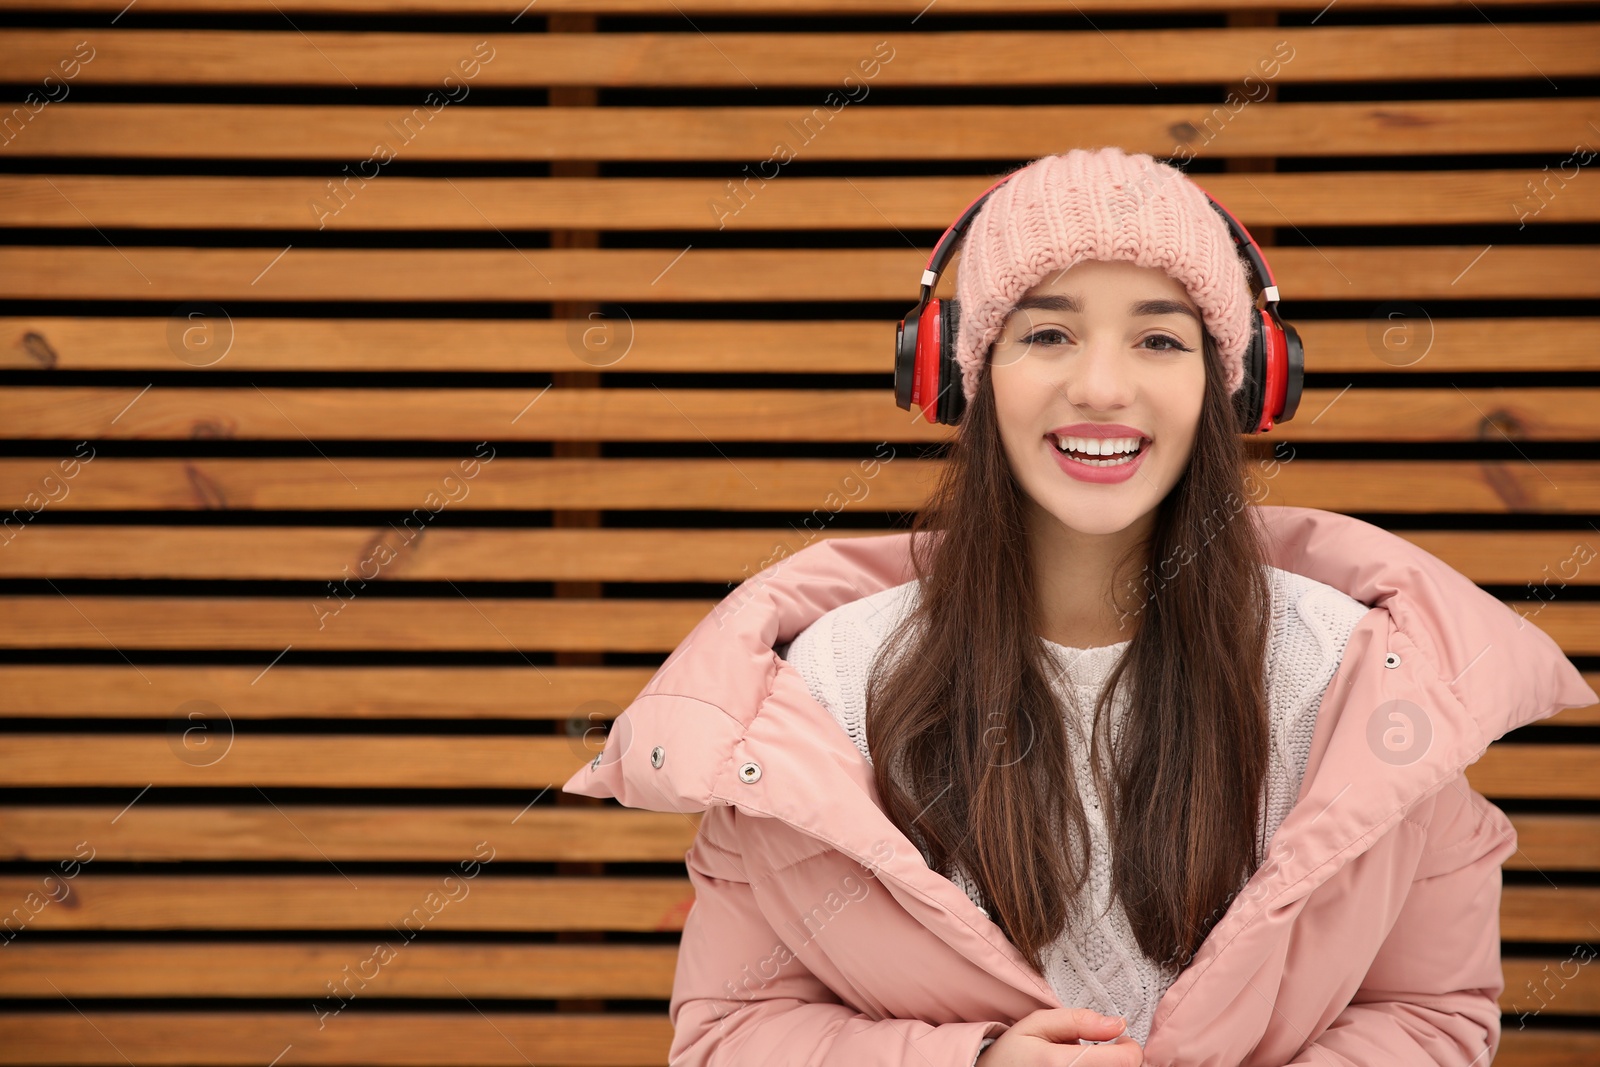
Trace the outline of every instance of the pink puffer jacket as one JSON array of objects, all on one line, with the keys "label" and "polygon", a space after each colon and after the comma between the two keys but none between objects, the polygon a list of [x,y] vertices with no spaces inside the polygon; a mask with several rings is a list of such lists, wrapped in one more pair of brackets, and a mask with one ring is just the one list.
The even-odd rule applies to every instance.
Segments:
[{"label": "pink puffer jacket", "polygon": [[[1273,837],[1266,861],[1244,885],[1156,1008],[1144,1056],[1153,1067],[1372,1067],[1486,1066],[1499,1044],[1501,864],[1518,844],[1510,820],[1469,786],[1463,772],[1502,733],[1599,698],[1550,637],[1432,555],[1373,525],[1326,510],[1263,505],[1254,509],[1273,538],[1271,564],[1335,587],[1369,605],[1319,706],[1317,728],[1297,803]],[[655,811],[704,812],[685,863],[697,898],[685,921],[671,1002],[671,1065],[969,1067],[982,1042],[1032,1011],[1064,1004],[960,888],[934,870],[880,809],[870,767],[795,670],[772,651],[829,609],[911,579],[907,533],[820,541],[746,579],[688,635],[616,722],[603,750],[562,788]]]}]

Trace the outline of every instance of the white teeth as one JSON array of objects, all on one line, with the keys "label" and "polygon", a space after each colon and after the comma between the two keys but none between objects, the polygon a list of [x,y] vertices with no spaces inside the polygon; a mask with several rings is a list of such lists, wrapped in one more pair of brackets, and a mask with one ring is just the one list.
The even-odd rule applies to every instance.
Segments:
[{"label": "white teeth", "polygon": [[1139,449],[1142,438],[1134,437],[1117,439],[1103,438],[1067,437],[1051,435],[1059,451],[1074,451],[1091,455],[1116,455],[1135,452]]}]

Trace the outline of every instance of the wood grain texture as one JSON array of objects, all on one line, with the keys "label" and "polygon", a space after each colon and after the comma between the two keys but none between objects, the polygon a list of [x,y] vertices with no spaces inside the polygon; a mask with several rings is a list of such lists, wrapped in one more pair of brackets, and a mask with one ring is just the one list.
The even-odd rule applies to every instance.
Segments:
[{"label": "wood grain texture", "polygon": [[1481,152],[1486,143],[1505,153],[1549,153],[1554,164],[1573,149],[1573,134],[1595,110],[1592,98],[1570,98],[1445,101],[1400,99],[1354,103],[1279,103],[1269,107],[1228,107],[1220,103],[1188,105],[957,105],[935,108],[886,105],[835,112],[826,107],[568,107],[420,108],[345,105],[112,104],[68,102],[46,108],[26,129],[27,151],[41,159],[91,154],[103,159],[180,159],[192,157],[198,144],[211,159],[316,159],[343,163],[374,158],[374,142],[387,143],[395,158],[489,162],[539,160],[760,161],[788,156],[774,151],[774,139],[787,139],[794,154],[812,160],[1026,160],[1061,150],[1063,144],[1119,144],[1130,152],[1201,159],[1336,156],[1423,156]]},{"label": "wood grain texture", "polygon": [[[65,371],[112,370],[183,371],[203,382],[202,372],[313,371],[591,372],[630,376],[651,373],[832,373],[886,375],[892,372],[893,323],[841,320],[673,320],[614,312],[574,320],[268,318],[195,309],[171,316],[0,316],[0,369]],[[1518,367],[1529,371],[1600,371],[1600,320],[1575,316],[1507,318],[1433,317],[1420,305],[1391,301],[1354,320],[1295,320],[1313,373],[1356,372],[1427,382],[1433,374],[1504,371],[1507,351],[1516,351]]]},{"label": "wood grain texture", "polygon": [[[845,97],[857,99],[866,86],[962,86],[1147,85],[1147,76],[1134,56],[1162,55],[1158,73],[1166,83],[1222,83],[1248,72],[1281,83],[1449,79],[1467,67],[1479,78],[1522,78],[1532,65],[1551,78],[1600,74],[1600,29],[1590,22],[1493,25],[1110,30],[1010,31],[969,30],[919,34],[831,32],[515,34],[508,25],[479,33],[408,33],[272,30],[129,30],[93,34],[93,56],[78,76],[83,84],[435,87],[452,100],[469,98],[473,89],[573,86],[834,87],[846,74]],[[0,65],[10,70],[44,70],[86,38],[82,29],[15,30],[0,41]]]}]

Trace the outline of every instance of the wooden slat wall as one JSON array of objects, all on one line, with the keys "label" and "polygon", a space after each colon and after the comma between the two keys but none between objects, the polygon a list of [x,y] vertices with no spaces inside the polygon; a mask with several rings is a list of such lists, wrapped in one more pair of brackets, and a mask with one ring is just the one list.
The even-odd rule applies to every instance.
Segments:
[{"label": "wooden slat wall", "polygon": [[[913,421],[891,404],[891,339],[932,239],[1002,169],[1076,145],[1116,143],[1186,165],[1265,245],[1311,359],[1299,416],[1251,446],[1276,462],[1265,500],[1352,512],[1433,551],[1530,618],[1600,684],[1600,314],[1600,182],[1587,172],[1600,138],[1600,23],[1593,4],[1422,0],[548,0],[0,0],[0,678],[0,1064],[663,1064],[676,941],[692,897],[681,863],[698,821],[558,793],[683,632],[745,576],[816,539],[893,531],[926,498],[948,430]],[[1504,867],[1505,1065],[1600,1062],[1600,980],[1582,962],[1600,917],[1600,707],[1572,709],[1493,745],[1467,777],[1511,815],[1521,846]],[[378,943],[400,948],[365,982]]]}]

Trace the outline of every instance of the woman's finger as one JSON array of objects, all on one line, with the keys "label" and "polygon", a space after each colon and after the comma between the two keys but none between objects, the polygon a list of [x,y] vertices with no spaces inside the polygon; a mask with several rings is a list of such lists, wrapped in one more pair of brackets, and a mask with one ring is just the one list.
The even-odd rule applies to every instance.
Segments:
[{"label": "woman's finger", "polygon": [[1051,1050],[1051,1057],[1046,1061],[1051,1067],[1139,1067],[1144,1063],[1142,1046],[1130,1036],[1122,1035],[1111,1043],[1096,1045],[1063,1045]]}]

